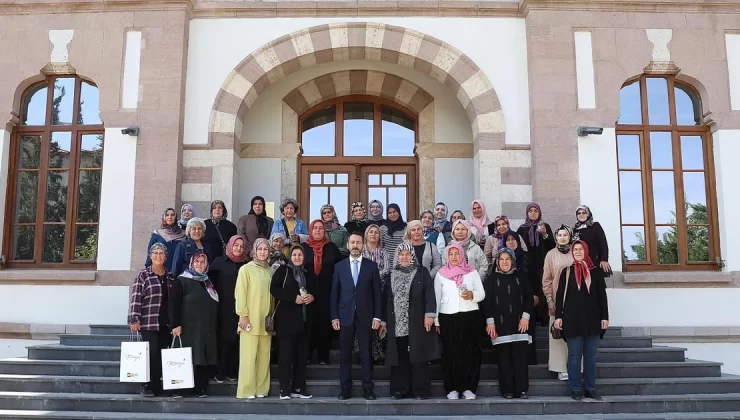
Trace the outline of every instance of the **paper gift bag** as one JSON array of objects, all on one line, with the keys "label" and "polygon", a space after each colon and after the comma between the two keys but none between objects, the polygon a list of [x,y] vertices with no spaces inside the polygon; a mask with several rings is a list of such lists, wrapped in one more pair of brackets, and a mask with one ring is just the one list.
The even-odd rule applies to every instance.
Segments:
[{"label": "paper gift bag", "polygon": [[183,349],[181,340],[177,337],[179,341],[179,347],[175,348],[175,339],[173,338],[171,349],[162,349],[162,367],[163,389],[167,390],[178,389],[186,389],[194,387],[194,375],[192,359],[192,349],[189,347]]},{"label": "paper gift bag", "polygon": [[120,382],[146,383],[150,381],[149,347],[149,343],[141,340],[141,336],[137,334],[137,341],[121,342],[120,367]]}]

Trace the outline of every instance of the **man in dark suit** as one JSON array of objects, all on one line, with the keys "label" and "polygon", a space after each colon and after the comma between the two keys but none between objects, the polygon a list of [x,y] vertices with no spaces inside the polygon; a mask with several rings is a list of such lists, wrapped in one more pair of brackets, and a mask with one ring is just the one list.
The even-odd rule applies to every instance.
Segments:
[{"label": "man in dark suit", "polygon": [[372,334],[379,328],[382,309],[382,302],[379,271],[376,262],[362,258],[363,236],[359,233],[352,233],[349,238],[348,247],[350,251],[350,257],[336,264],[332,285],[330,307],[333,329],[340,331],[340,377],[342,390],[339,399],[344,400],[351,398],[352,379],[351,374],[355,333],[359,343],[364,394],[365,400],[376,400],[373,390],[373,362],[371,356]]}]

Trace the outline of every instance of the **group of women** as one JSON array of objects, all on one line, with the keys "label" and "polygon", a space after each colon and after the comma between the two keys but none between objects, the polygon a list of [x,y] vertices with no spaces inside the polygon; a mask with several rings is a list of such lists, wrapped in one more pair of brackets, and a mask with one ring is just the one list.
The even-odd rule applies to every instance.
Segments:
[{"label": "group of women", "polygon": [[253,197],[249,213],[239,219],[237,226],[228,221],[224,202],[213,201],[209,220],[197,219],[192,205],[183,204],[179,220],[173,208],[164,211],[161,227],[153,232],[145,268],[137,275],[132,291],[129,320],[132,330],[140,331],[144,340],[149,341],[153,381],[143,386],[142,395],[149,396],[163,392],[158,376],[159,352],[168,345],[169,334],[182,337],[183,346],[192,347],[195,378],[194,396],[207,397],[208,380],[238,380],[237,398],[262,398],[268,395],[270,381],[269,368],[273,333],[277,339],[280,399],[310,398],[306,385],[306,364],[328,364],[333,334],[328,304],[335,264],[348,256],[348,237],[355,232],[364,236],[363,256],[377,263],[384,299],[385,316],[371,347],[374,360],[391,366],[391,395],[393,399],[430,397],[429,362],[441,359],[447,399],[476,399],[483,348],[493,346],[498,356],[499,391],[506,398],[528,398],[528,365],[537,363],[535,328],[538,322],[551,327],[549,369],[568,382],[574,399],[601,398],[595,388],[595,363],[599,340],[608,326],[608,308],[604,276],[610,273],[607,242],[603,230],[586,205],[577,209],[574,229],[562,225],[554,231],[542,219],[541,207],[534,202],[527,205],[525,222],[514,232],[506,215],[489,220],[483,201],[474,200],[468,218],[458,209],[449,216],[444,202],[422,212],[418,220],[404,222],[399,205],[371,201],[367,212],[362,202],[351,203],[351,220],[341,225],[331,204],[321,207],[321,218],[307,225],[297,217],[298,206],[295,200],[283,200],[279,222],[267,216],[263,197]]}]

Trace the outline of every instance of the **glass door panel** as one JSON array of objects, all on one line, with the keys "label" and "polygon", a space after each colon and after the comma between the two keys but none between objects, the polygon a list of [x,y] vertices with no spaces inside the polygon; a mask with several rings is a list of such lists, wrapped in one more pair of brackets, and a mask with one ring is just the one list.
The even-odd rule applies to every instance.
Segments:
[{"label": "glass door panel", "polygon": [[360,200],[366,203],[376,199],[382,203],[386,212],[388,204],[393,203],[398,204],[405,221],[417,218],[416,199],[416,170],[414,165],[394,165],[392,166],[362,166],[360,175],[361,183]]},{"label": "glass door panel", "polygon": [[334,206],[338,219],[342,225],[348,221],[350,199],[353,195],[351,190],[350,175],[353,167],[345,165],[317,165],[315,166],[303,166],[302,170],[301,201],[301,213],[299,217],[304,217],[307,224],[313,220],[321,218],[320,210],[322,206],[328,203]]}]

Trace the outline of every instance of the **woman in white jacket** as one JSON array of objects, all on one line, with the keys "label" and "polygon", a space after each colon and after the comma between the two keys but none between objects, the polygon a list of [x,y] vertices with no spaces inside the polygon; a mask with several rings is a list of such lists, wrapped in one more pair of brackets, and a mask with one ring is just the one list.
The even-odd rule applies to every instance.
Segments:
[{"label": "woman in white jacket", "polygon": [[[478,273],[481,279],[485,279],[489,266],[489,262],[486,258],[484,253],[480,246],[470,239],[470,224],[465,220],[460,219],[455,221],[452,226],[452,239],[451,243],[455,243],[461,246],[464,252],[464,258],[466,263],[474,267]],[[442,264],[447,264],[446,251],[442,253]]]},{"label": "woman in white jacket", "polygon": [[481,359],[480,334],[480,319],[478,305],[485,297],[482,281],[475,267],[466,263],[462,247],[453,241],[445,250],[446,265],[443,265],[435,276],[434,283],[438,315],[434,322],[442,339],[443,350],[442,355],[442,366],[445,390],[448,399],[459,400],[461,392],[464,399],[475,399],[480,375]]}]

